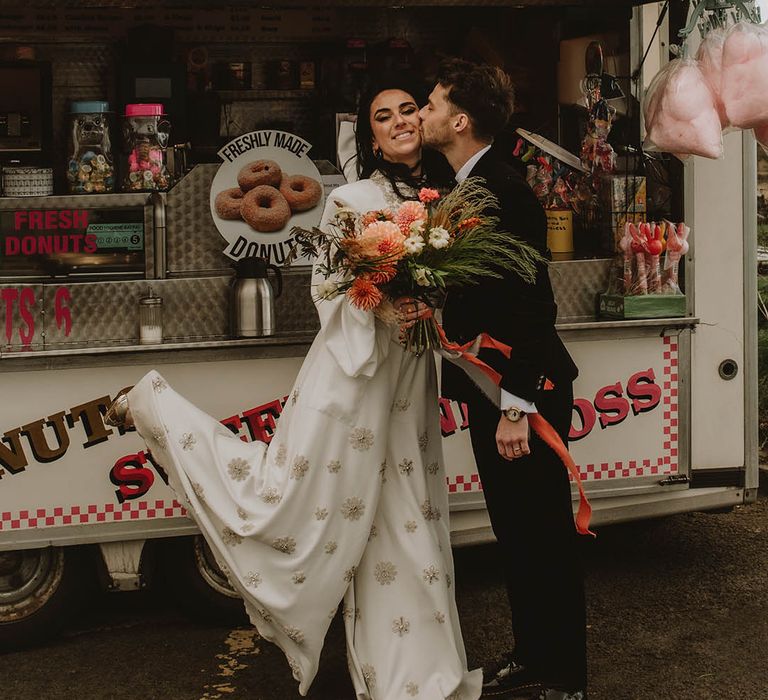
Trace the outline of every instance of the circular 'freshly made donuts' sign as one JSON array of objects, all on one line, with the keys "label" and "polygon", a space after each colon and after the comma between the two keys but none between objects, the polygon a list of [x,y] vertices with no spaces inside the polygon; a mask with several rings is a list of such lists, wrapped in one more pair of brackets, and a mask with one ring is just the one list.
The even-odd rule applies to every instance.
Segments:
[{"label": "circular 'freshly made donuts' sign", "polygon": [[[261,130],[242,135],[223,146],[218,153],[223,161],[212,182],[210,196],[211,213],[218,230],[228,244],[223,253],[235,260],[247,257],[261,256],[278,265],[283,264],[292,246],[292,227],[311,228],[318,225],[322,216],[324,200],[322,180],[315,164],[307,155],[312,145],[297,136],[283,131]],[[308,260],[298,259],[297,264],[310,264]]]}]

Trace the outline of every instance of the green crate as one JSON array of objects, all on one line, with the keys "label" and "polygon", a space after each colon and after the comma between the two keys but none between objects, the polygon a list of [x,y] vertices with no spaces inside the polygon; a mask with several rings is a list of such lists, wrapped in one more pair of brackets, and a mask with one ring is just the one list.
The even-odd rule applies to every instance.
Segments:
[{"label": "green crate", "polygon": [[631,296],[626,296],[604,293],[599,295],[598,306],[598,317],[604,319],[619,320],[653,318],[661,318],[684,317],[686,313],[686,295],[661,295],[655,294]]}]

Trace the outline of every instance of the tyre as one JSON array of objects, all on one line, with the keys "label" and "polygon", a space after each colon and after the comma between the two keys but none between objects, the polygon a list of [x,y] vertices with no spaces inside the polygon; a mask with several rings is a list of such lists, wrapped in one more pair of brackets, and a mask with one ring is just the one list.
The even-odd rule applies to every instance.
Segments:
[{"label": "tyre", "polygon": [[0,650],[5,651],[13,650],[47,641],[58,633],[69,620],[78,612],[85,588],[83,576],[83,553],[76,548],[47,547],[38,549],[10,551],[0,551]]},{"label": "tyre", "polygon": [[225,574],[221,570],[205,540],[200,534],[192,537],[180,537],[165,541],[160,551],[159,571],[163,586],[176,605],[191,619],[208,624],[238,626],[249,624],[243,601],[230,585]]}]

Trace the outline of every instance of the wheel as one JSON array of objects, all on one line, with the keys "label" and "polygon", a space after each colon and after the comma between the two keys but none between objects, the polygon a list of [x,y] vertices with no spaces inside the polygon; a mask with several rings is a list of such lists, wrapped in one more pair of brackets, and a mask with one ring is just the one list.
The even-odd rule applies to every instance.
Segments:
[{"label": "wheel", "polygon": [[212,552],[205,540],[200,534],[192,537],[177,537],[165,542],[160,558],[159,568],[165,589],[183,612],[196,621],[209,624],[238,626],[249,623],[242,599],[230,585],[225,575],[216,562]]},{"label": "wheel", "polygon": [[46,641],[57,634],[78,610],[84,589],[82,578],[82,553],[75,548],[48,547],[37,549],[0,552],[0,650],[12,650]]}]

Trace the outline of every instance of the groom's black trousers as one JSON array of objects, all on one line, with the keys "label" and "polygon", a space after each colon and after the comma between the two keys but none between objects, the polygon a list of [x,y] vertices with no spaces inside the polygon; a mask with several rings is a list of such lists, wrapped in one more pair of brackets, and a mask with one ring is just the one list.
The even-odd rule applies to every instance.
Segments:
[{"label": "groom's black trousers", "polygon": [[[507,582],[515,641],[514,659],[549,684],[562,685],[569,689],[586,688],[586,628],[583,574],[573,516],[570,485],[567,470],[556,454],[533,433],[530,441],[531,455],[508,462],[498,454],[495,435],[501,412],[476,390],[468,401],[470,432],[475,456],[493,529],[499,544],[500,563]],[[554,427],[566,444],[571,421],[573,396],[572,384],[565,383],[552,390],[538,392],[535,401],[538,410]]]}]

